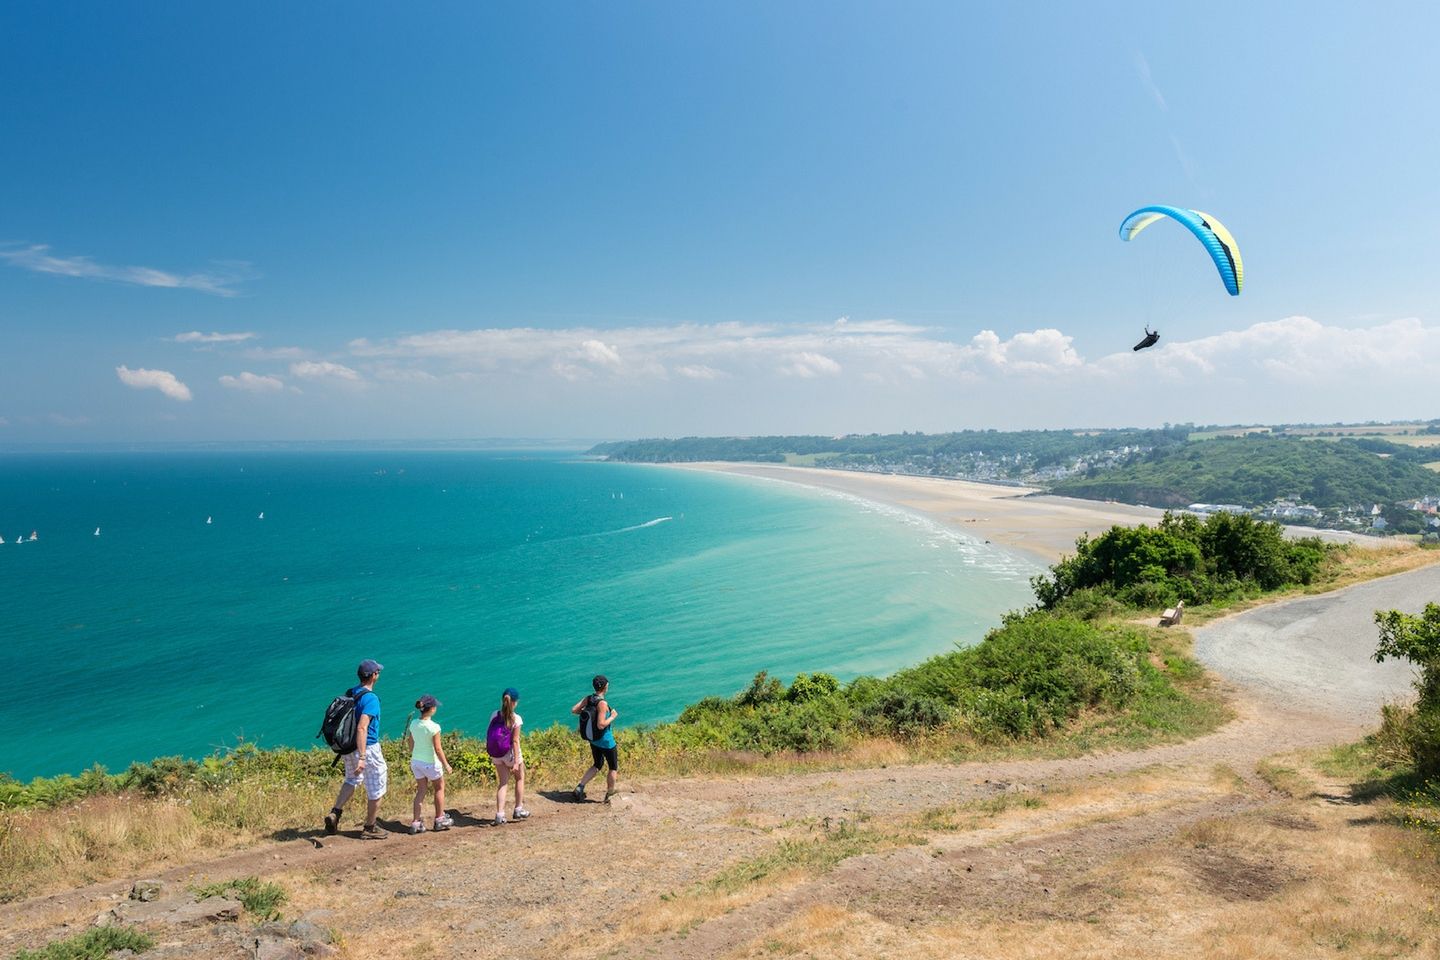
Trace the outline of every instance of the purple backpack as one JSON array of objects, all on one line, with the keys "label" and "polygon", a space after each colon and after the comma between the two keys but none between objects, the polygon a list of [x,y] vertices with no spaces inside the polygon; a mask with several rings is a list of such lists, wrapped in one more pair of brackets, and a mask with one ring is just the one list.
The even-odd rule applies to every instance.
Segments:
[{"label": "purple backpack", "polygon": [[510,753],[513,747],[513,730],[505,725],[503,716],[497,713],[492,719],[488,727],[486,741],[488,754],[493,758],[501,758]]}]

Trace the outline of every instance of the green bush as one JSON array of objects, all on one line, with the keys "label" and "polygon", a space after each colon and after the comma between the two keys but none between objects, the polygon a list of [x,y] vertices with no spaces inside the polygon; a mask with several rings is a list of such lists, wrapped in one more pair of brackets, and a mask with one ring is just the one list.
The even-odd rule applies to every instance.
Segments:
[{"label": "green bush", "polygon": [[889,689],[879,695],[868,707],[865,724],[869,730],[901,739],[911,739],[943,727],[951,718],[953,710],[944,703],[936,698],[898,689]]},{"label": "green bush", "polygon": [[742,706],[755,707],[777,702],[783,699],[786,691],[783,683],[776,678],[769,677],[767,671],[762,670],[756,674],[748,688],[740,693],[736,698],[736,703]]},{"label": "green bush", "polygon": [[801,673],[796,676],[786,694],[786,699],[791,702],[803,702],[831,697],[839,691],[841,685],[834,676],[821,672],[811,674]]},{"label": "green bush", "polygon": [[935,658],[893,677],[896,688],[958,708],[980,732],[1015,737],[1039,737],[1091,706],[1123,707],[1133,699],[1148,666],[1146,641],[1132,631],[1117,627],[1098,627],[1082,621],[1035,612],[1027,616],[1010,618],[975,646]]},{"label": "green bush", "polygon": [[102,960],[115,951],[129,950],[139,954],[153,947],[155,942],[151,936],[128,927],[116,926],[102,926],[47,945],[37,950],[20,950],[13,955],[12,960]]},{"label": "green bush", "polygon": [[263,881],[254,875],[232,880],[218,882],[193,888],[196,897],[202,899],[218,896],[239,900],[246,912],[262,920],[274,920],[280,917],[280,908],[289,898],[283,887],[275,883]]},{"label": "green bush", "polygon": [[1397,610],[1376,611],[1374,618],[1379,631],[1379,641],[1373,658],[1379,663],[1391,658],[1407,660],[1419,669],[1414,684],[1418,695],[1414,710],[1406,717],[1404,740],[1418,775],[1424,778],[1440,777],[1440,604],[1428,603],[1420,615],[1409,615]]},{"label": "green bush", "polygon": [[748,712],[740,718],[736,726],[737,746],[766,753],[781,751],[805,752],[832,751],[841,748],[847,740],[847,732],[854,728],[848,704],[837,697],[794,704],[788,703],[771,705],[761,709]]},{"label": "green bush", "polygon": [[1313,538],[1286,541],[1281,525],[1258,521],[1246,515],[1217,513],[1202,520],[1194,515],[1167,513],[1157,526],[1114,527],[1094,539],[1083,536],[1076,541],[1076,553],[1051,567],[1049,573],[1031,579],[1040,609],[1071,612],[1097,608],[1100,596],[1109,596],[1125,606],[1143,608],[1170,606],[1179,601],[1198,604],[1312,583],[1322,576],[1338,549]]}]

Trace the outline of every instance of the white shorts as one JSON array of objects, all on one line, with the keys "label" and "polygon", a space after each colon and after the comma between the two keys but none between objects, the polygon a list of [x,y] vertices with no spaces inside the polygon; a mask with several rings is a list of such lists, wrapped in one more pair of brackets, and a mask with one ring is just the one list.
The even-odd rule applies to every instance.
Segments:
[{"label": "white shorts", "polygon": [[437,763],[426,763],[422,761],[412,759],[410,763],[412,773],[417,781],[423,780],[438,781],[444,777],[443,768]]},{"label": "white shorts", "polygon": [[345,755],[344,761],[345,771],[344,783],[356,788],[363,783],[368,800],[379,800],[385,795],[388,785],[388,768],[378,743],[369,745],[364,750],[365,768],[361,775],[355,774],[359,751]]}]

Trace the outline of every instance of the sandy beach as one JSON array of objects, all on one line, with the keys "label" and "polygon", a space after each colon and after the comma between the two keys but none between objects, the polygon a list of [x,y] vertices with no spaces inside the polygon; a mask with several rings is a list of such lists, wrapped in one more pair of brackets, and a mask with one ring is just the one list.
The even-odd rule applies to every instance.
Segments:
[{"label": "sandy beach", "polygon": [[[752,463],[704,462],[668,466],[768,479],[830,490],[917,512],[976,537],[1019,550],[1049,565],[1074,550],[1075,540],[1084,533],[1097,534],[1112,526],[1157,522],[1165,512],[1155,508],[1045,495],[1036,489],[946,479]],[[1335,531],[1287,527],[1291,534],[1376,547],[1389,544],[1385,539]]]}]

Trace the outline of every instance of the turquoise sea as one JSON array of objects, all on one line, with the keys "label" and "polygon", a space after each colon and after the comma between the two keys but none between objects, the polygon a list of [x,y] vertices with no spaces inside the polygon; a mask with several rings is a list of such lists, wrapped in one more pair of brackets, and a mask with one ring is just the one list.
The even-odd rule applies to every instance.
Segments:
[{"label": "turquoise sea", "polygon": [[982,636],[1005,611],[1029,602],[1030,561],[891,508],[780,483],[666,468],[593,462],[574,454],[387,450],[367,452],[89,453],[8,455],[0,459],[0,624],[6,669],[0,707],[0,769],[23,779],[172,754],[199,756],[243,739],[265,745],[312,745],[324,705],[353,681],[354,665],[367,656],[382,662],[383,733],[397,737],[412,701],[428,691],[444,701],[438,718],[447,729],[481,730],[506,685],[521,690],[521,711],[532,729],[565,718],[595,672],[608,674],[623,726],[665,720],[702,695],[734,693],[760,668],[787,679],[799,671],[882,674]]}]

